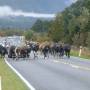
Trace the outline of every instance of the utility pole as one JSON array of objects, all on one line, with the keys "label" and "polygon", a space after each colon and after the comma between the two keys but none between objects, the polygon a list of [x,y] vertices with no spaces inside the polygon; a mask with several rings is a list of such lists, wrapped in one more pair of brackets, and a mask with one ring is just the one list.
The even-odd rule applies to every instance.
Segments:
[{"label": "utility pole", "polygon": [[82,46],[80,46],[79,54],[79,58],[81,56],[82,52]]}]

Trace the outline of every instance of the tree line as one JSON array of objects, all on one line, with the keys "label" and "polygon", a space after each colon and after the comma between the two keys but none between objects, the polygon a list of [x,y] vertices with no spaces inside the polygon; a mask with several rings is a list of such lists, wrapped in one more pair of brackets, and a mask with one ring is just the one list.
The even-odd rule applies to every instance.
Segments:
[{"label": "tree line", "polygon": [[47,21],[37,20],[35,24],[33,25],[32,30],[35,30],[33,31],[38,32],[42,34],[42,32],[45,32],[47,38],[48,36],[49,40],[51,40],[55,42],[61,41],[65,43],[69,43],[73,45],[80,46],[80,45],[90,47],[90,0],[78,0],[77,2],[73,4],[69,7],[67,8],[62,12],[57,14],[55,19],[50,21]]}]

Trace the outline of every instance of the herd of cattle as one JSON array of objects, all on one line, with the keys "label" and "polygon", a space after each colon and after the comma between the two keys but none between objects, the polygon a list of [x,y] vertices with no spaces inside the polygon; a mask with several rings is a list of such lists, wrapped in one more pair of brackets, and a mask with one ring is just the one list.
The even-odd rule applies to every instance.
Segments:
[{"label": "herd of cattle", "polygon": [[39,52],[45,57],[43,58],[48,57],[49,57],[49,55],[57,56],[62,57],[65,55],[69,58],[70,58],[70,56],[71,46],[68,44],[61,44],[57,43],[49,44],[42,43],[44,44],[34,43],[29,43],[26,45],[17,47],[15,46],[10,46],[9,48],[3,47],[4,46],[0,45],[0,55],[1,57],[5,57],[7,54],[8,58],[29,58],[32,51],[34,55],[34,59],[36,57],[38,57],[38,52]]}]

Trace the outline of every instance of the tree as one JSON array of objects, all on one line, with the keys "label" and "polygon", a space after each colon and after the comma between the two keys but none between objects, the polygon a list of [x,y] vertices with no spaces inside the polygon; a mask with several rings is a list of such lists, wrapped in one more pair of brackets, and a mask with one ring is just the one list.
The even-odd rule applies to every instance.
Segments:
[{"label": "tree", "polygon": [[65,42],[79,46],[81,45],[84,46],[88,46],[89,38],[88,40],[89,36],[88,35],[90,34],[88,34],[90,31],[90,0],[78,0],[77,2],[73,4],[69,7],[65,9],[62,13],[58,13],[58,14],[53,22],[49,31],[49,35],[52,40],[55,41],[60,41],[58,40]]},{"label": "tree", "polygon": [[60,15],[58,14],[55,21],[53,21],[49,30],[48,34],[51,39],[55,42],[61,41],[63,38],[63,34],[64,36],[63,31],[63,25],[62,20],[63,22],[62,18],[63,20],[62,15]]},{"label": "tree", "polygon": [[31,30],[27,30],[29,31],[25,31],[24,34],[26,40],[31,40],[34,34],[33,33]]},{"label": "tree", "polygon": [[31,29],[36,32],[41,33],[47,32],[49,28],[50,24],[51,21],[42,20],[38,19],[34,24]]}]

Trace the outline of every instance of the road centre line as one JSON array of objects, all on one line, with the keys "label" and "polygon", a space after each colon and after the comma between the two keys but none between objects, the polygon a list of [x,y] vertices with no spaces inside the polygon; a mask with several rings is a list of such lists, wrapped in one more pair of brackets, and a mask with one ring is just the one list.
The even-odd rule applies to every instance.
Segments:
[{"label": "road centre line", "polygon": [[90,68],[78,65],[70,63],[71,62],[66,62],[54,60],[53,62],[58,63],[60,63],[71,66],[73,68],[79,69],[87,71],[90,71]]}]

